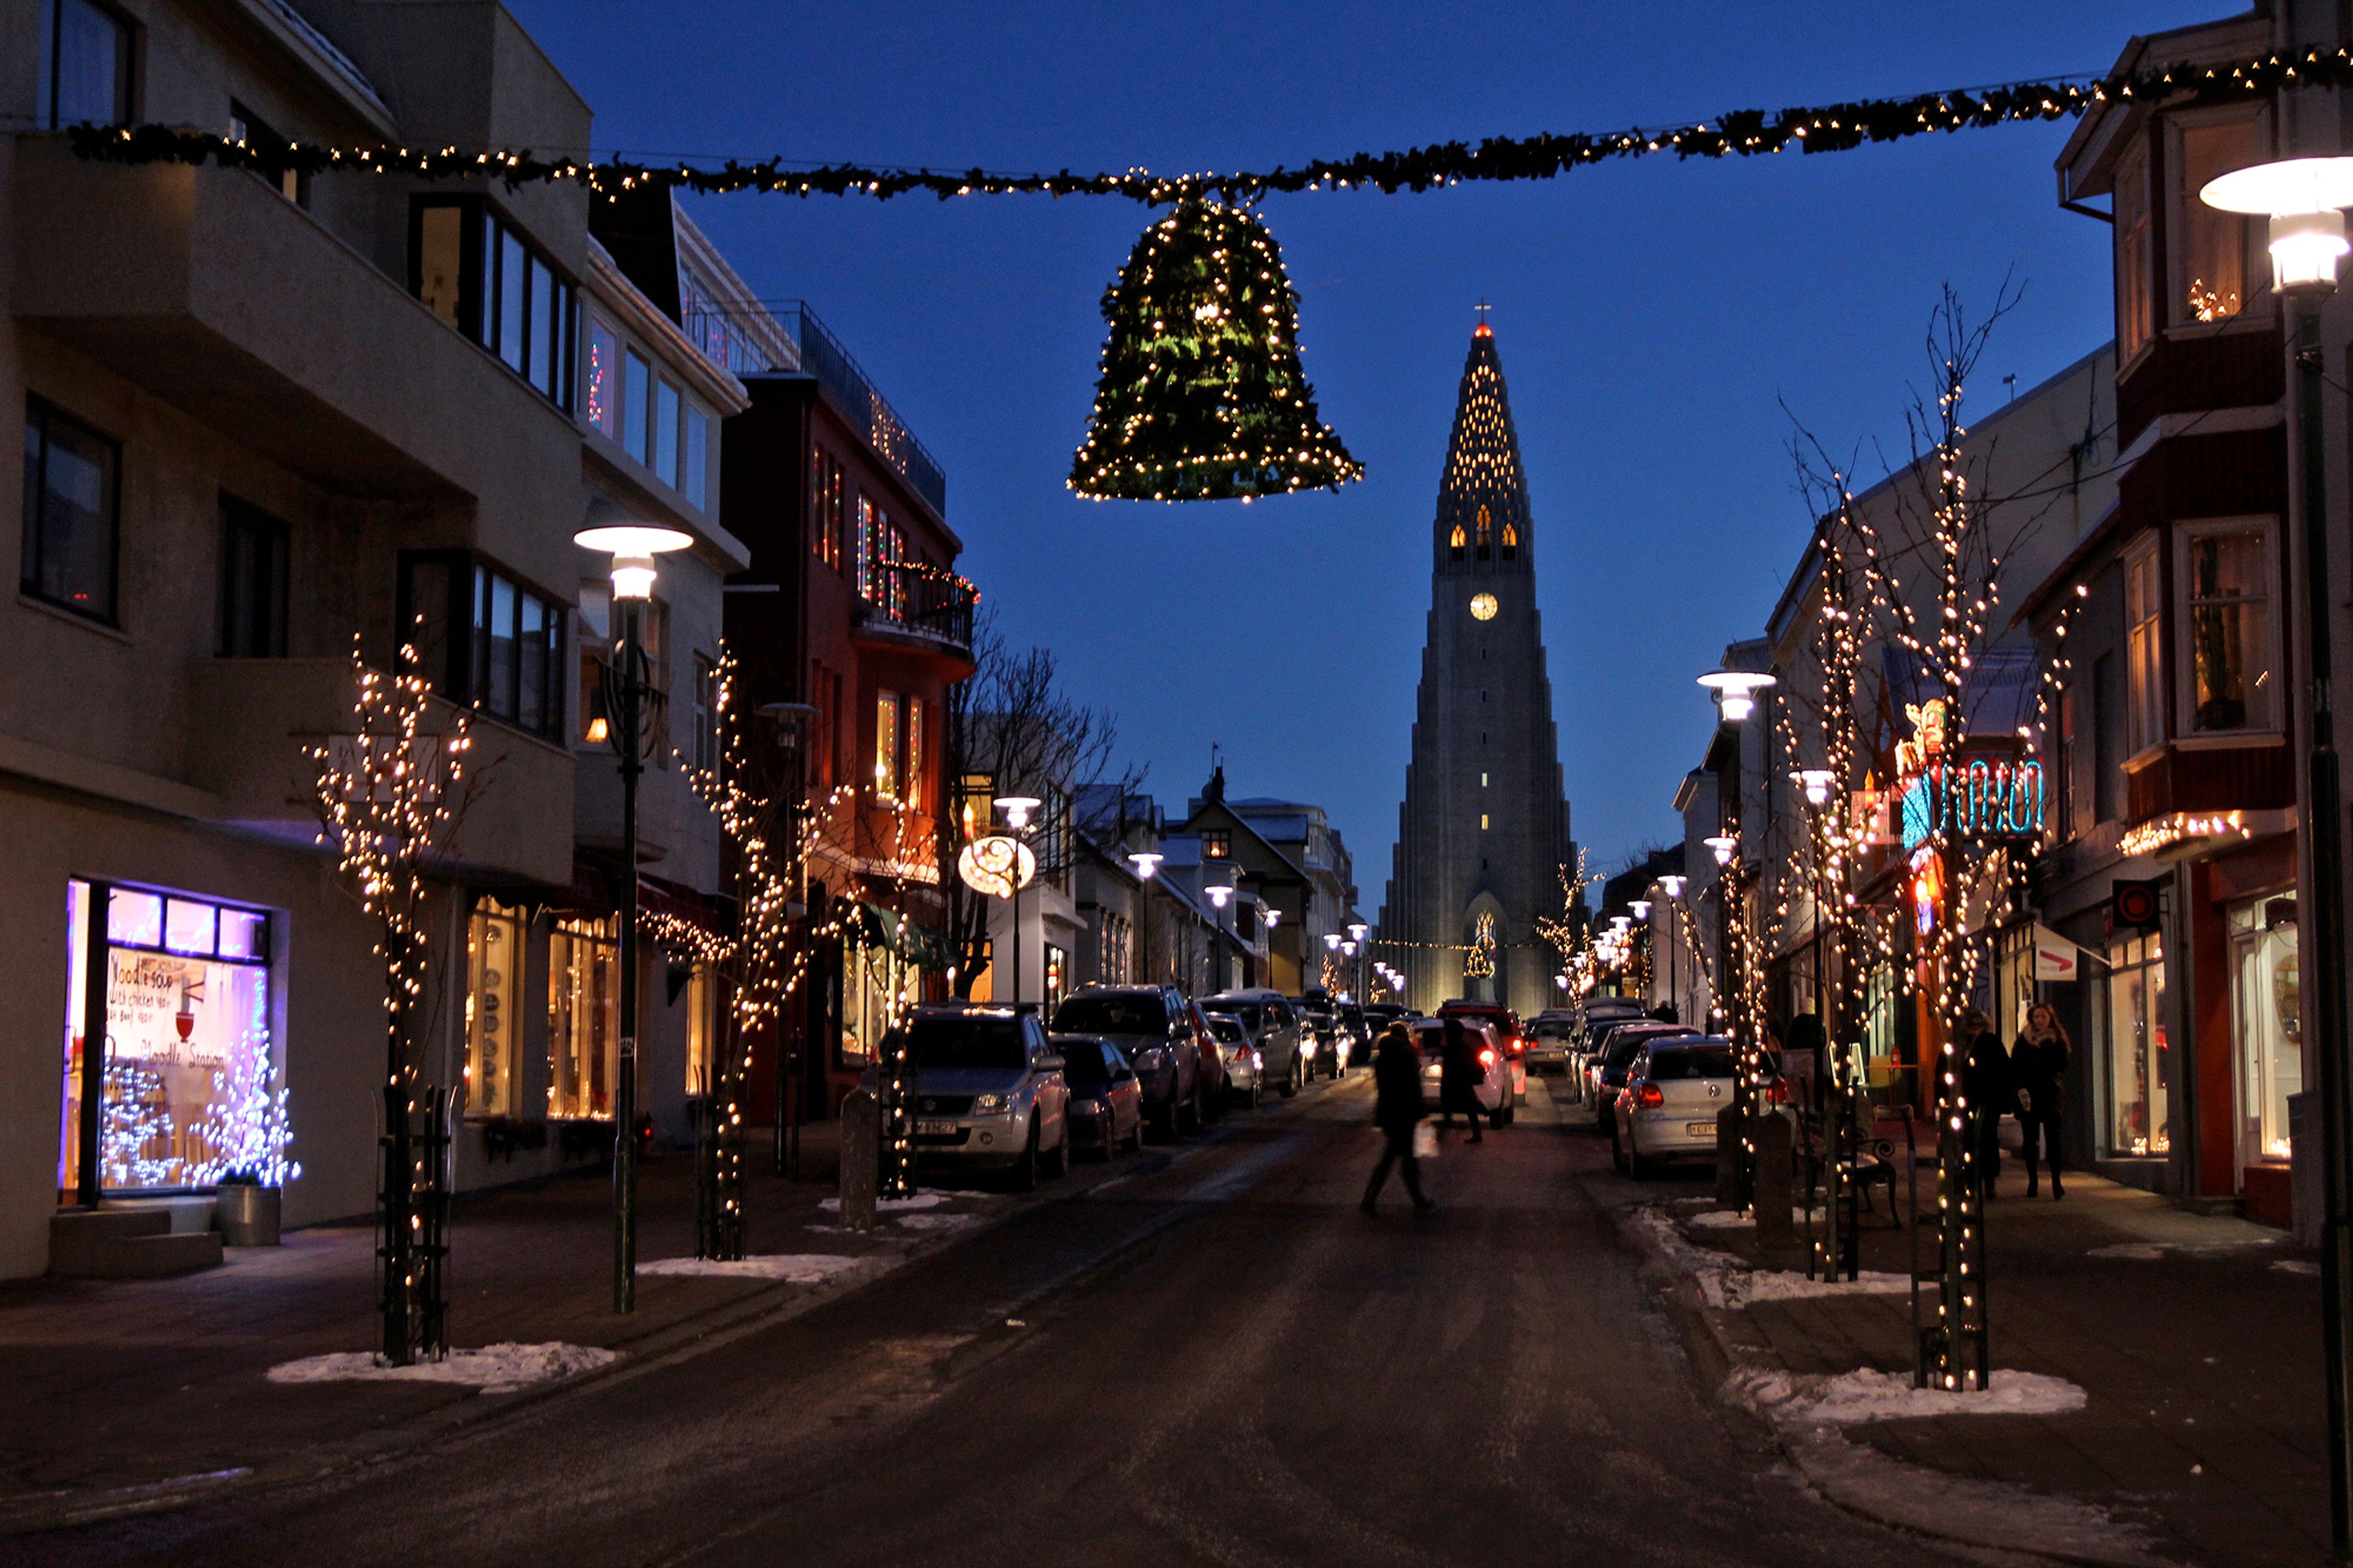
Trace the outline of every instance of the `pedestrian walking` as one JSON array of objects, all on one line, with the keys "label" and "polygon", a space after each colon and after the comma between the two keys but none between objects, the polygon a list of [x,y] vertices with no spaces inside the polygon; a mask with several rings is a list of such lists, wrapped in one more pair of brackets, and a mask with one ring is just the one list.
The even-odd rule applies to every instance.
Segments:
[{"label": "pedestrian walking", "polygon": [[2039,1153],[2048,1158],[2052,1199],[2063,1199],[2064,1080],[2073,1046],[2052,1006],[2038,1005],[2030,1009],[2027,1027],[2017,1043],[2012,1060],[2022,1138],[2022,1152],[2028,1174],[2027,1196],[2039,1195]]},{"label": "pedestrian walking", "polygon": [[1444,1037],[1440,1091],[1441,1129],[1451,1130],[1453,1115],[1459,1110],[1466,1115],[1473,1144],[1483,1141],[1477,1091],[1485,1076],[1483,1065],[1478,1060],[1476,1041],[1459,1017],[1448,1017],[1443,1022]]},{"label": "pedestrian walking", "polygon": [[1969,1008],[1962,1016],[1964,1059],[1962,1089],[1971,1116],[1968,1131],[1979,1190],[1988,1200],[1994,1196],[2000,1171],[2000,1119],[2012,1104],[2011,1060],[2003,1047],[1990,1018],[1980,1009]]},{"label": "pedestrian walking", "polygon": [[1402,1022],[1389,1024],[1376,1046],[1373,1061],[1376,1088],[1375,1122],[1384,1135],[1384,1148],[1369,1179],[1361,1207],[1368,1215],[1375,1212],[1376,1201],[1394,1165],[1401,1165],[1403,1184],[1418,1213],[1434,1207],[1421,1189],[1413,1137],[1422,1116],[1421,1062],[1409,1031]]}]

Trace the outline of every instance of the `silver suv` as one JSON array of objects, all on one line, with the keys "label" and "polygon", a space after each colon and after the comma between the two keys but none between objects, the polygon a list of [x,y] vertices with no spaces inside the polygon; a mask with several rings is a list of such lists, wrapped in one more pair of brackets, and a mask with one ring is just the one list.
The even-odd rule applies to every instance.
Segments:
[{"label": "silver suv", "polygon": [[917,1006],[904,1024],[913,1077],[912,1130],[916,1158],[925,1163],[1010,1169],[1018,1185],[1034,1187],[1041,1170],[1060,1175],[1068,1166],[1067,1109],[1069,1096],[1060,1058],[1054,1053],[1034,1013],[988,1005],[951,1004]]},{"label": "silver suv", "polygon": [[1303,1024],[1292,1000],[1270,987],[1222,992],[1201,1001],[1203,1011],[1223,1014],[1238,1019],[1258,1049],[1264,1081],[1278,1087],[1286,1097],[1295,1096],[1303,1086],[1307,1058],[1302,1049]]},{"label": "silver suv", "polygon": [[1200,1130],[1209,1088],[1220,1076],[1213,1069],[1204,1078],[1191,1011],[1181,994],[1170,985],[1086,985],[1067,998],[1055,1012],[1052,1033],[1092,1036],[1113,1043],[1125,1054],[1143,1084],[1145,1113],[1163,1133]]}]

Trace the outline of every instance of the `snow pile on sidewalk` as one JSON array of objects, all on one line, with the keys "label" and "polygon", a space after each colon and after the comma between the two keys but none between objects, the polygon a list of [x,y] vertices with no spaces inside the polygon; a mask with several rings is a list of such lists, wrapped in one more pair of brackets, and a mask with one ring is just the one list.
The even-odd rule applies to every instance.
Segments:
[{"label": "snow pile on sidewalk", "polygon": [[1692,1244],[1664,1210],[1651,1208],[1637,1210],[1629,1217],[1674,1271],[1692,1277],[1709,1308],[1741,1309],[1757,1301],[1891,1293],[1909,1290],[1909,1282],[1904,1276],[1865,1270],[1857,1280],[1810,1279],[1798,1272],[1753,1269],[1730,1254]]},{"label": "snow pile on sidewalk", "polygon": [[638,1271],[642,1275],[724,1278],[785,1281],[804,1284],[818,1283],[854,1268],[866,1259],[840,1254],[787,1254],[784,1255],[754,1255],[736,1261],[686,1258],[665,1258],[639,1264]]},{"label": "snow pile on sidewalk", "polygon": [[[878,1213],[893,1213],[934,1208],[949,1200],[949,1195],[936,1191],[919,1189],[915,1194],[902,1198],[878,1198],[875,1206]],[[819,1207],[826,1212],[838,1213],[840,1207],[839,1197],[821,1200]]]},{"label": "snow pile on sidewalk", "polygon": [[902,1228],[920,1231],[944,1231],[960,1228],[977,1223],[981,1216],[968,1214],[913,1214],[901,1215],[895,1223]]},{"label": "snow pile on sidewalk", "polygon": [[383,1365],[373,1352],[333,1352],[300,1359],[270,1367],[267,1380],[280,1385],[356,1381],[444,1383],[473,1386],[485,1394],[505,1394],[599,1369],[619,1359],[617,1351],[558,1342],[531,1344],[502,1342],[474,1349],[451,1351],[445,1360],[404,1366]]},{"label": "snow pile on sidewalk", "polygon": [[[1725,1229],[1749,1226],[1755,1223],[1753,1215],[1746,1212],[1733,1209],[1716,1209],[1690,1215],[1685,1221],[1694,1228],[1710,1229]],[[1810,1220],[1819,1221],[1823,1218],[1822,1210],[1792,1208],[1792,1226],[1804,1226]]]},{"label": "snow pile on sidewalk", "polygon": [[2085,1407],[2087,1396],[2082,1388],[2062,1378],[2021,1372],[1997,1372],[1988,1391],[1915,1388],[1908,1375],[1863,1369],[1829,1376],[1809,1376],[1750,1367],[1736,1371],[1726,1381],[1725,1392],[1729,1399],[1779,1424],[1842,1426],[1873,1421],[1968,1415],[2049,1415],[2073,1413]]}]

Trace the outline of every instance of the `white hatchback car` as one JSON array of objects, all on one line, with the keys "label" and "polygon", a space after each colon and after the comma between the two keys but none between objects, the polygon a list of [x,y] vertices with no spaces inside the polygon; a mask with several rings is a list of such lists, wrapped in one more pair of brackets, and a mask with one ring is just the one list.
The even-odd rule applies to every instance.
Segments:
[{"label": "white hatchback car", "polygon": [[[1506,1059],[1493,1026],[1476,1019],[1457,1019],[1471,1038],[1482,1075],[1474,1090],[1476,1103],[1493,1127],[1500,1128],[1514,1121],[1514,1089],[1524,1083],[1524,1067]],[[1447,1021],[1426,1019],[1413,1022],[1414,1041],[1422,1059],[1422,1098],[1425,1110],[1441,1110]]]},{"label": "white hatchback car", "polygon": [[1254,1108],[1262,1102],[1262,1069],[1261,1054],[1240,1020],[1229,1014],[1204,1012],[1204,1019],[1225,1063],[1225,1079],[1229,1094],[1239,1103]]},{"label": "white hatchback car", "polygon": [[1618,1169],[1639,1180],[1650,1177],[1662,1161],[1715,1157],[1717,1150],[1717,1115],[1731,1103],[1737,1069],[1732,1041],[1716,1037],[1671,1037],[1651,1041],[1632,1064],[1619,1097],[1612,1129],[1613,1158]]}]

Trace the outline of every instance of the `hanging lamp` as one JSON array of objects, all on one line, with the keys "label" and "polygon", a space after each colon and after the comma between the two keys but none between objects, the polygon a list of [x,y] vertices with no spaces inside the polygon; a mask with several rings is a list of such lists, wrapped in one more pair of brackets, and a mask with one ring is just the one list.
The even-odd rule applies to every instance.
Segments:
[{"label": "hanging lamp", "polygon": [[1192,195],[1145,232],[1102,302],[1108,331],[1089,434],[1075,455],[1069,487],[1088,498],[1175,501],[1240,499],[1336,487],[1361,477],[1363,468],[1319,416],[1296,350],[1296,305],[1275,239],[1251,211]]}]

